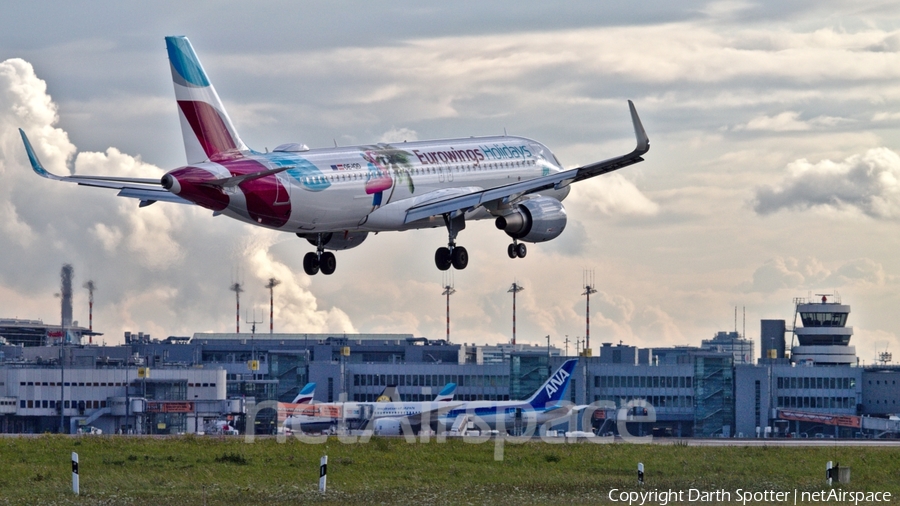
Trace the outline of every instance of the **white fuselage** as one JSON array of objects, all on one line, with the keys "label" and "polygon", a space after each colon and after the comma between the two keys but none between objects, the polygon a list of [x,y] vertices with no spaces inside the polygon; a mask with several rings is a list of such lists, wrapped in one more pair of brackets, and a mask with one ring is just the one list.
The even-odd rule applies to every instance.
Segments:
[{"label": "white fuselage", "polygon": [[439,414],[461,406],[463,402],[440,402],[429,401],[425,402],[386,402],[366,403],[352,402],[320,403],[315,405],[318,409],[318,414],[328,411],[334,416],[308,416],[303,414],[290,416],[285,423],[289,427],[306,431],[315,431],[324,430],[342,423],[364,423],[387,418],[412,420],[413,425],[424,423],[431,425],[436,425]]},{"label": "white fuselage", "polygon": [[[453,193],[454,189],[489,189],[562,171],[553,154],[544,145],[526,138],[505,136],[399,143],[297,151],[278,151],[249,154],[239,159],[197,164],[189,166],[209,173],[216,179],[288,166],[284,172],[222,191],[227,197],[227,207],[215,211],[233,218],[274,229],[303,233],[398,230],[445,226],[440,216],[404,224],[402,211],[369,223],[370,214],[391,204],[403,202],[402,206],[433,195]],[[569,187],[558,190],[541,191],[542,195],[562,201],[568,193]],[[466,214],[466,219],[482,219],[492,216],[483,209]],[[184,198],[195,200],[188,192]],[[177,175],[183,168],[171,172]]]},{"label": "white fuselage", "polygon": [[566,416],[571,408],[571,405],[555,405],[545,408],[535,408],[525,401],[470,401],[441,415],[440,423],[449,429],[459,415],[468,415],[471,421],[482,428],[486,427],[492,430],[508,430],[513,428],[517,422],[527,426],[538,427],[547,422]]}]

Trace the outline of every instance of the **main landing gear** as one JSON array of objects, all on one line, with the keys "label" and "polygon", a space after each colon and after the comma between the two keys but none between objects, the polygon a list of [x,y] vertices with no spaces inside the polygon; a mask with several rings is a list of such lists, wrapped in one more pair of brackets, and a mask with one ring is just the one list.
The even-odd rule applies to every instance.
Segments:
[{"label": "main landing gear", "polygon": [[324,275],[330,275],[334,273],[336,269],[336,258],[333,253],[324,251],[324,247],[323,234],[317,234],[316,239],[316,251],[307,253],[304,257],[303,262],[303,267],[306,274],[311,276],[316,274],[321,271]]},{"label": "main landing gear", "polygon": [[524,258],[527,253],[527,249],[524,243],[518,243],[514,238],[514,242],[508,246],[507,251],[508,255],[511,259],[520,258]]},{"label": "main landing gear", "polygon": [[468,264],[468,255],[467,251],[464,247],[456,245],[455,240],[459,231],[465,229],[465,222],[462,214],[452,219],[448,213],[443,216],[448,230],[449,239],[447,247],[438,248],[435,253],[435,263],[438,269],[442,271],[448,270],[451,266],[458,270],[464,270]]}]

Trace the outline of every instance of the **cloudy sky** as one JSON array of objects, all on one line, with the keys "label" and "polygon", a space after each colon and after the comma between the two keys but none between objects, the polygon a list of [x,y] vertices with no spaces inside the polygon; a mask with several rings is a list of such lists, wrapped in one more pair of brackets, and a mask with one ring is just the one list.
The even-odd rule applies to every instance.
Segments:
[{"label": "cloudy sky", "polygon": [[16,128],[25,128],[45,165],[53,171],[155,178],[185,162],[163,36],[188,35],[246,143],[259,151],[288,141],[318,146],[508,133],[539,139],[569,168],[631,151],[634,143],[626,101],[634,100],[652,143],[645,162],[576,186],[566,203],[569,225],[559,240],[530,247],[527,259],[511,261],[504,252],[509,240],[489,222],[471,223],[458,239],[470,251],[470,267],[453,275],[452,340],[490,344],[511,338],[511,283],[518,280],[518,340],[559,345],[584,335],[584,272],[592,272],[598,292],[592,298],[592,345],[611,341],[650,347],[694,343],[735,327],[735,307],[746,308],[746,336],[759,340],[759,319],[793,319],[792,298],[836,291],[851,308],[859,357],[869,364],[885,348],[900,353],[900,84],[900,11],[894,2],[644,2],[638,12],[632,2],[453,2],[451,7],[411,2],[157,2],[134,6],[110,1],[79,8],[68,2],[20,2],[4,8],[0,26],[0,316],[58,322],[59,266],[71,262],[76,274],[75,318],[87,324],[87,291],[79,287],[90,278],[96,285],[94,324],[109,343],[121,342],[123,331],[145,331],[157,337],[234,329],[233,281],[244,282],[241,318],[268,322],[267,278],[277,277],[275,330],[295,332],[397,332],[437,338],[444,335],[443,275],[433,266],[433,251],[446,242],[445,230],[378,234],[356,249],[338,253],[338,272],[331,277],[303,275],[302,256],[313,247],[292,235],[262,230],[197,209],[162,202],[144,209],[112,192],[43,180],[31,173]]}]

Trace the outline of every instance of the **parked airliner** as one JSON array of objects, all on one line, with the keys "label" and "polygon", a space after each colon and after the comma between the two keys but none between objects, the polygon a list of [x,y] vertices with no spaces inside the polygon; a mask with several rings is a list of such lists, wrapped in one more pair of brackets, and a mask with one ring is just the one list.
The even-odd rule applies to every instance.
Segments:
[{"label": "parked airliner", "polygon": [[[436,414],[458,404],[446,404],[453,402],[457,384],[452,382],[446,384],[431,402],[401,402],[395,386],[387,386],[374,403],[341,402],[333,403],[314,403],[313,398],[316,383],[310,383],[305,386],[292,403],[281,405],[287,416],[283,426],[294,431],[315,432],[329,430],[337,427],[341,421],[351,424],[363,425],[381,416],[394,417],[402,414],[417,425],[423,411]],[[380,404],[383,409],[376,409]]]},{"label": "parked airliner", "polygon": [[339,402],[300,406],[284,421],[287,428],[308,432],[325,430],[343,422],[349,426],[368,427],[377,435],[401,435],[404,425],[415,431],[421,428],[438,428],[449,430],[462,421],[474,421],[478,424],[492,429],[513,427],[517,418],[524,423],[541,424],[566,414],[571,405],[563,403],[577,359],[567,360],[529,399],[506,401],[455,401],[447,398],[451,385],[447,386],[432,402]]},{"label": "parked airliner", "polygon": [[[565,362],[532,396],[525,400],[495,401],[471,401],[459,403],[448,409],[419,414],[415,421],[420,423],[425,419],[430,420],[430,425],[444,430],[451,430],[465,423],[472,422],[479,427],[505,431],[514,428],[517,420],[526,425],[537,427],[549,421],[559,419],[567,414],[572,404],[563,402],[569,386],[571,377],[578,360],[570,359]],[[375,435],[401,435],[405,416],[392,416],[386,412],[375,417],[374,430]],[[418,424],[410,423],[413,428]]]},{"label": "parked airliner", "polygon": [[510,259],[526,256],[526,243],[538,243],[558,238],[567,224],[567,213],[561,202],[569,194],[571,184],[643,161],[642,155],[649,150],[649,141],[632,102],[628,101],[637,144],[632,153],[571,169],[565,170],[548,147],[531,139],[513,136],[479,137],[313,149],[298,143],[283,144],[266,153],[251,150],[242,140],[186,36],[170,36],[166,41],[188,165],[169,171],[160,180],[76,175],[58,176],[43,168],[24,132],[20,130],[33,171],[46,178],[119,190],[118,195],[138,199],[142,207],[161,201],[198,205],[223,215],[258,226],[294,233],[314,245],[316,250],[305,255],[303,263],[306,274],[333,274],[337,264],[333,251],[358,247],[370,233],[440,227],[448,229],[448,244],[435,250],[435,263],[439,270],[464,269],[468,263],[468,250],[456,244],[457,235],[471,220],[490,219],[513,240],[506,250]]},{"label": "parked airliner", "polygon": [[568,391],[571,377],[578,360],[570,358],[528,399],[523,401],[472,401],[440,414],[439,422],[445,427],[450,428],[460,424],[463,419],[478,420],[476,424],[495,430],[499,429],[506,430],[513,428],[518,419],[523,425],[531,424],[534,428],[564,416],[571,409],[572,404],[563,402]]}]

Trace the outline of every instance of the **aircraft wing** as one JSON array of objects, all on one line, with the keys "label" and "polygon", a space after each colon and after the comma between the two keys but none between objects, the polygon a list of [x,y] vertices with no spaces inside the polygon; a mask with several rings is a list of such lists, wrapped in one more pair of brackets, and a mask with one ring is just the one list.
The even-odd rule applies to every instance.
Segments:
[{"label": "aircraft wing", "polygon": [[642,155],[649,151],[649,140],[632,101],[628,100],[629,106],[637,143],[635,149],[628,154],[550,175],[493,188],[469,193],[410,207],[406,212],[405,224],[432,216],[469,210],[494,201],[503,200],[513,200],[524,195],[551,189],[560,189],[572,183],[607,173],[643,161]]},{"label": "aircraft wing", "polygon": [[108,176],[60,176],[47,171],[40,162],[31,144],[23,130],[19,128],[32,169],[40,176],[48,179],[75,183],[79,185],[106,188],[119,189],[119,196],[139,199],[141,208],[159,201],[163,201],[187,204],[194,204],[166,190],[162,187],[159,179],[127,178]]}]

